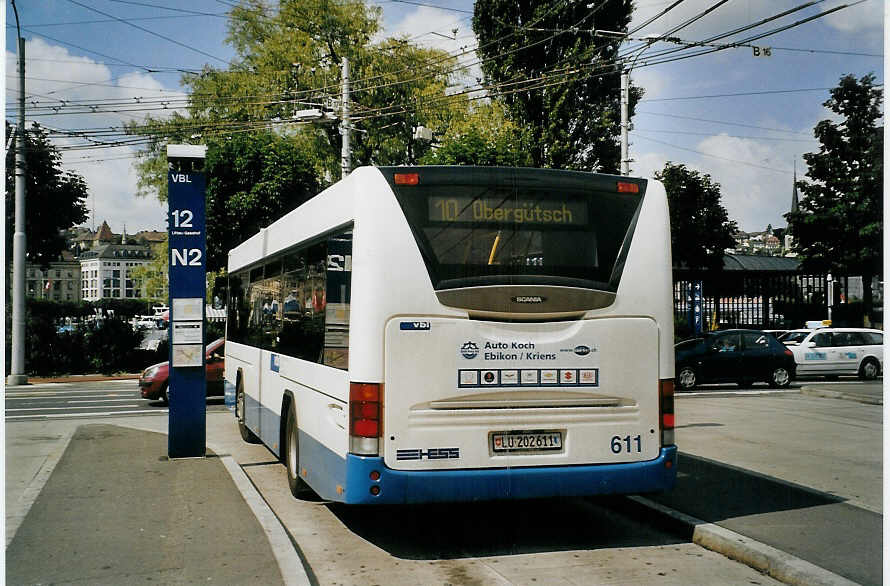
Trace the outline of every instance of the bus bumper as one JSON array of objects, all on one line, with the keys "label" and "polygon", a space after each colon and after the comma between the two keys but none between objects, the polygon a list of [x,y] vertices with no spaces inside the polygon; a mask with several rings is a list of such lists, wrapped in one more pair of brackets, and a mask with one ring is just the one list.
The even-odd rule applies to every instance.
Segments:
[{"label": "bus bumper", "polygon": [[[549,467],[424,471],[404,471],[387,468],[381,457],[365,457],[347,454],[347,488],[344,501],[348,504],[393,504],[479,501],[501,499],[519,499],[661,492],[672,489],[676,480],[677,458],[677,446],[662,447],[658,458],[651,461],[616,464]],[[380,473],[378,480],[372,480],[372,472]]]}]

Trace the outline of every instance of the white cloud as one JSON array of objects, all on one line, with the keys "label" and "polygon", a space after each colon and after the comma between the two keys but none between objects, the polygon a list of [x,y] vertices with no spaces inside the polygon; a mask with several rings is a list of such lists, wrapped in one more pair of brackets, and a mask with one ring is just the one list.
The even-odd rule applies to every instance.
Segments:
[{"label": "white cloud", "polygon": [[706,158],[706,166],[714,181],[720,183],[723,202],[731,218],[738,222],[741,229],[749,231],[764,229],[768,223],[776,226],[785,225],[782,215],[790,209],[792,182],[791,170],[795,156],[795,147],[786,143],[774,143],[752,139],[735,138],[722,134],[706,138],[700,142],[696,149],[711,156]]},{"label": "white cloud", "polygon": [[[728,2],[676,33],[682,38],[698,40],[744,26],[778,14],[801,4],[798,0],[749,0],[744,2]],[[882,30],[882,3],[878,0],[870,1],[840,10],[821,19],[827,24],[845,33]],[[638,35],[660,34],[684,23],[713,5],[712,0],[687,0],[640,31]],[[817,14],[833,7],[820,4],[799,11],[741,34],[748,36],[780,27]],[[630,26],[631,30],[665,9],[670,4],[645,0],[639,3]]]},{"label": "white cloud", "polygon": [[[169,90],[147,73],[136,71],[115,76],[107,65],[71,53],[66,49],[33,37],[26,45],[26,112],[30,111],[27,123],[36,122],[49,129],[76,133],[84,129],[119,128],[126,122],[141,118],[145,113],[113,111],[131,109],[144,100],[170,99],[169,109],[150,112],[156,118],[173,112],[184,94],[175,90]],[[89,190],[88,205],[95,214],[94,220],[97,226],[105,219],[115,232],[120,232],[126,223],[128,233],[142,229],[164,229],[166,209],[154,198],[136,198],[136,173],[132,166],[136,149],[131,147],[97,148],[70,151],[66,147],[91,144],[81,138],[68,138],[55,134],[50,137],[62,154],[63,168],[84,176]],[[16,54],[6,51],[7,85],[7,104],[17,104]],[[73,104],[98,102],[118,104],[95,108],[97,113],[83,113],[86,108],[79,108],[80,113],[71,113]],[[96,141],[110,141],[116,138],[94,137]]]},{"label": "white cloud", "polygon": [[[653,179],[656,171],[661,171],[667,161],[685,164],[688,168],[711,176],[712,181],[720,184],[722,202],[732,220],[737,221],[740,229],[747,231],[762,230],[769,224],[777,227],[786,225],[783,214],[789,211],[792,191],[792,169],[795,158],[799,156],[799,147],[792,143],[773,144],[769,141],[733,137],[726,134],[719,134],[702,139],[692,150],[702,154],[697,154],[688,150],[678,152],[667,148],[663,149],[645,150],[632,143],[631,153],[634,161],[631,165],[633,175]],[[798,158],[798,178],[802,177],[804,166]],[[645,141],[639,141],[639,145],[646,145]]]},{"label": "white cloud", "polygon": [[421,6],[406,13],[404,17],[385,30],[385,36],[408,38],[412,43],[420,46],[442,50],[452,55],[458,56],[458,63],[465,67],[455,72],[460,82],[475,86],[477,78],[482,78],[482,74],[474,48],[478,45],[467,14]]}]

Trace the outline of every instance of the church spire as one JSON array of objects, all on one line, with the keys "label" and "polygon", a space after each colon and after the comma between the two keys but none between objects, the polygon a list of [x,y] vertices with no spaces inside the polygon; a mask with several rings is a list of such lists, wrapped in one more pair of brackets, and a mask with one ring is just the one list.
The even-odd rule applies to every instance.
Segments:
[{"label": "church spire", "polygon": [[796,182],[796,159],[794,165],[794,171],[793,188],[792,195],[791,212],[795,213],[799,210],[799,205],[798,192]]}]

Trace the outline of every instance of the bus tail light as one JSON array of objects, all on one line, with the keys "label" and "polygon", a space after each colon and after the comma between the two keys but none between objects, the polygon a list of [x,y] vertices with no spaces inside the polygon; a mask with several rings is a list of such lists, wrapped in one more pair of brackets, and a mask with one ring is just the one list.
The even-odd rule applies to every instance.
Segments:
[{"label": "bus tail light", "polygon": [[663,446],[672,445],[675,443],[674,432],[674,379],[661,379],[659,382],[659,405],[661,436],[661,442]]},{"label": "bus tail light", "polygon": [[382,385],[378,383],[354,383],[350,384],[349,409],[349,420],[350,452],[362,455],[379,455],[379,439],[382,434]]}]

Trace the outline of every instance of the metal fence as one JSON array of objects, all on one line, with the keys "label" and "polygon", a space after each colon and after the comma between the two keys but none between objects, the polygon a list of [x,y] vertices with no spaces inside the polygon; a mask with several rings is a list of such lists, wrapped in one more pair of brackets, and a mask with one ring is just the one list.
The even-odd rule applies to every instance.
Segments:
[{"label": "metal fence", "polygon": [[[702,331],[730,328],[785,329],[803,327],[805,321],[827,319],[829,303],[827,275],[807,275],[794,272],[754,271],[723,271],[717,275],[674,270],[674,308],[678,334],[691,334],[698,319]],[[838,300],[848,299],[849,278],[836,279],[833,308],[839,308]],[[842,310],[835,309],[843,314],[842,321],[856,321],[856,317]]]}]

